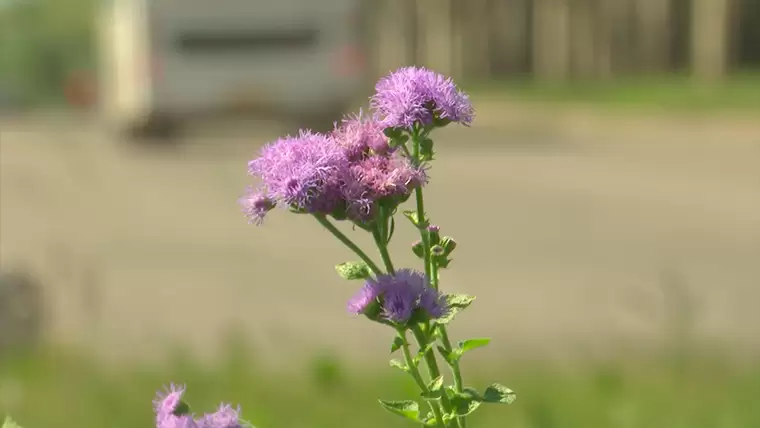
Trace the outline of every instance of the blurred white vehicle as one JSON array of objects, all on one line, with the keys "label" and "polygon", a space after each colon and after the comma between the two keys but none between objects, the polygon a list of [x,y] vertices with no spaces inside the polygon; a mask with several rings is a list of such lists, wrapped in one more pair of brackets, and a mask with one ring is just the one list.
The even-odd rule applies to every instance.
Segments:
[{"label": "blurred white vehicle", "polygon": [[100,19],[101,38],[100,95],[103,112],[110,123],[119,129],[147,133],[168,131],[181,121],[193,116],[231,110],[262,110],[313,123],[328,125],[351,104],[366,83],[365,44],[362,40],[365,12],[361,0],[108,0],[103,2]]}]

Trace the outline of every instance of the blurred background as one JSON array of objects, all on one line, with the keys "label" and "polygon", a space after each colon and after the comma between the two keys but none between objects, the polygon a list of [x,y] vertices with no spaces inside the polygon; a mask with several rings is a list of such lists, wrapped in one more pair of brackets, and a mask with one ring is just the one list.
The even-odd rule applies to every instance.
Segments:
[{"label": "blurred background", "polygon": [[[220,400],[243,404],[244,416],[260,427],[386,427],[406,425],[381,410],[374,399],[412,399],[415,385],[387,365],[391,331],[345,314],[345,303],[358,286],[339,280],[332,267],[352,256],[310,219],[273,211],[262,228],[247,225],[235,202],[248,183],[246,163],[264,143],[301,127],[327,129],[344,113],[365,106],[377,78],[402,65],[423,65],[454,77],[471,96],[479,116],[471,129],[451,127],[436,134],[438,154],[427,193],[429,215],[461,244],[455,261],[441,279],[445,289],[479,296],[452,328],[453,337],[492,336],[491,346],[463,361],[467,383],[480,388],[498,381],[518,392],[515,404],[478,411],[471,425],[486,427],[735,428],[760,427],[760,263],[760,0],[215,0],[0,0],[0,414],[9,413],[24,427],[151,426],[153,392],[170,381],[190,383],[189,398],[197,410],[210,410]],[[412,229],[400,226],[392,245],[397,265],[415,266]],[[364,246],[371,240],[345,227]]]}]

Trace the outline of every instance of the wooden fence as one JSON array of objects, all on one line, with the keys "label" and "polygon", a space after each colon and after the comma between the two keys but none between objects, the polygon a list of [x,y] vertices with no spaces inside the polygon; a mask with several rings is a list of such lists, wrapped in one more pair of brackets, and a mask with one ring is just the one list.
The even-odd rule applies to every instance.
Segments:
[{"label": "wooden fence", "polygon": [[[374,70],[379,74],[404,64],[424,65],[459,78],[478,79],[526,73],[538,79],[556,81],[572,79],[601,79],[622,74],[658,73],[677,70],[691,70],[700,80],[722,79],[732,61],[732,50],[742,29],[747,30],[760,27],[760,6],[760,0],[377,0],[373,5]],[[755,31],[753,40],[743,42],[755,45],[755,59],[760,64],[760,31]]]}]

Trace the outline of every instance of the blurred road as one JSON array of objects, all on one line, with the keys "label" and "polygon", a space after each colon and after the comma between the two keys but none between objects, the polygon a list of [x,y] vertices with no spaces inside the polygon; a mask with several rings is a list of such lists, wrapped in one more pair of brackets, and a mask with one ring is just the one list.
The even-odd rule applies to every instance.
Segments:
[{"label": "blurred road", "polygon": [[[478,295],[477,303],[455,324],[454,335],[492,336],[499,351],[486,352],[492,357],[592,356],[652,349],[680,340],[690,346],[723,346],[741,353],[760,353],[760,131],[707,125],[701,122],[647,122],[599,127],[575,118],[571,128],[554,128],[537,119],[446,130],[437,137],[438,156],[427,195],[429,214],[460,243],[451,271],[443,272],[443,288]],[[152,356],[166,344],[180,342],[209,355],[227,327],[238,324],[263,358],[278,358],[291,349],[344,349],[355,357],[384,360],[391,332],[345,314],[344,304],[359,285],[341,282],[331,266],[353,257],[308,218],[274,211],[263,227],[247,226],[235,202],[247,183],[245,164],[259,146],[282,131],[272,124],[217,124],[189,131],[180,148],[137,149],[112,139],[87,116],[53,115],[0,119],[0,260],[5,267],[23,263],[39,275],[48,289],[53,340],[89,344],[108,357]],[[400,221],[392,253],[400,255],[397,267],[415,263],[406,247],[415,239],[410,228]],[[358,230],[351,235],[368,244]]]}]

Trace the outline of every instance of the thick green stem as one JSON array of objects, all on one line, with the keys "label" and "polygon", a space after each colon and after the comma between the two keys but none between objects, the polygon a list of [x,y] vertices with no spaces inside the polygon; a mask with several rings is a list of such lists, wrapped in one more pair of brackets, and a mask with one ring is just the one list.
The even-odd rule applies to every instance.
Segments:
[{"label": "thick green stem", "polygon": [[[408,368],[409,372],[423,393],[424,394],[428,394],[429,390],[422,377],[417,366],[415,364],[411,355],[405,331],[402,329],[398,329],[398,335],[402,342],[402,346],[401,346],[405,361]],[[442,428],[446,428],[442,413],[438,405],[432,402],[428,402],[436,420],[438,427]]]},{"label": "thick green stem", "polygon": [[330,232],[347,247],[350,249],[366,263],[375,275],[380,275],[384,272],[369,258],[370,257],[354,243],[334,225],[327,219],[327,217],[321,214],[314,214],[314,216],[318,222]]},{"label": "thick green stem", "polygon": [[[433,349],[429,349],[424,355],[425,360],[431,380],[436,378],[441,375]],[[411,329],[421,349],[424,349],[427,344],[426,334],[421,330],[419,326],[413,326]],[[441,404],[445,412],[449,414],[453,410],[449,399],[444,390],[444,392],[441,398]],[[457,425],[460,426],[458,419],[457,420]]]}]

